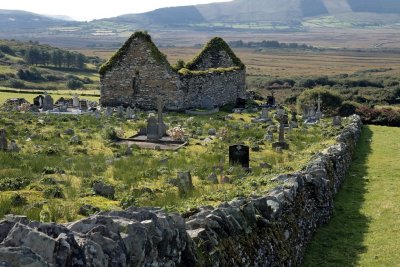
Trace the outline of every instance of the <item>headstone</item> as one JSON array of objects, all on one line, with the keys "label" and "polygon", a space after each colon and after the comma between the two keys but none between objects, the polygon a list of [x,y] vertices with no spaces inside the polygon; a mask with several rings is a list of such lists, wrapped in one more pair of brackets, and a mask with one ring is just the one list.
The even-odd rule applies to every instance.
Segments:
[{"label": "headstone", "polygon": [[288,115],[284,113],[280,112],[278,112],[275,117],[277,117],[276,118],[280,124],[279,129],[279,137],[278,142],[273,143],[272,146],[273,148],[280,147],[283,149],[287,149],[289,148],[289,144],[287,144],[284,138],[285,130],[285,121],[286,123],[288,119]]},{"label": "headstone", "polygon": [[275,103],[275,98],[272,94],[272,96],[268,96],[267,99],[267,106],[270,107],[274,107],[276,102]]},{"label": "headstone", "polygon": [[304,123],[310,125],[316,124],[318,121],[318,119],[316,115],[315,107],[315,103],[312,103],[305,105],[303,109],[303,115]]},{"label": "headstone", "polygon": [[108,117],[112,115],[113,111],[112,107],[108,106],[106,108],[105,115]]},{"label": "headstone", "polygon": [[234,145],[229,147],[229,161],[230,165],[240,164],[241,166],[245,168],[249,168],[249,147],[244,145]]},{"label": "headstone", "polygon": [[121,118],[124,117],[124,112],[125,114],[124,109],[122,106],[118,106],[117,109],[116,114],[117,112],[117,116]]},{"label": "headstone", "polygon": [[6,136],[6,130],[4,129],[0,129],[0,151],[7,151],[8,147],[8,144]]},{"label": "headstone", "polygon": [[204,96],[201,103],[201,108],[206,110],[210,110],[214,109],[214,105],[213,101],[210,97],[206,96]]},{"label": "headstone", "polygon": [[218,184],[218,179],[216,173],[214,173],[214,172],[210,174],[207,178],[207,180],[214,184]]},{"label": "headstone", "polygon": [[335,116],[334,118],[333,116],[332,125],[335,127],[341,127],[342,125],[342,118],[339,116]]},{"label": "headstone", "polygon": [[65,104],[61,104],[59,108],[59,111],[62,112],[67,112],[68,111],[67,107],[68,108],[67,104],[63,103]]},{"label": "headstone", "polygon": [[98,109],[95,109],[94,114],[94,115],[97,120],[101,118],[101,115]]},{"label": "headstone", "polygon": [[133,109],[130,107],[129,106],[126,110],[126,119],[132,119],[133,117]]},{"label": "headstone", "polygon": [[40,95],[36,97],[33,100],[34,103],[32,104],[35,106],[39,108],[42,108],[43,104],[44,96],[42,95]]},{"label": "headstone", "polygon": [[83,111],[87,111],[88,109],[88,104],[87,100],[80,100],[79,103],[79,109]]},{"label": "headstone", "polygon": [[79,96],[76,94],[73,95],[72,104],[74,108],[78,108],[80,107],[80,103]]},{"label": "headstone", "polygon": [[270,119],[268,115],[269,112],[267,108],[263,108],[261,112],[261,116],[252,120],[252,122],[269,122],[271,121],[271,117]]},{"label": "headstone", "polygon": [[19,152],[20,150],[20,149],[16,143],[16,141],[15,140],[11,140],[8,150],[11,152]]},{"label": "headstone", "polygon": [[192,182],[192,178],[190,172],[186,171],[187,172],[178,172],[177,179],[177,186],[181,194],[186,194],[193,190],[194,187]]},{"label": "headstone", "polygon": [[158,124],[157,120],[154,116],[150,116],[147,121],[147,129],[146,131],[147,135],[147,139],[152,140],[159,140],[160,138],[158,132]]},{"label": "headstone", "polygon": [[45,92],[44,100],[43,98],[42,111],[44,111],[53,110],[54,106],[53,104],[54,102],[52,97],[46,93]]},{"label": "headstone", "polygon": [[246,105],[246,100],[242,98],[237,98],[236,101],[235,108],[237,108],[244,109]]}]

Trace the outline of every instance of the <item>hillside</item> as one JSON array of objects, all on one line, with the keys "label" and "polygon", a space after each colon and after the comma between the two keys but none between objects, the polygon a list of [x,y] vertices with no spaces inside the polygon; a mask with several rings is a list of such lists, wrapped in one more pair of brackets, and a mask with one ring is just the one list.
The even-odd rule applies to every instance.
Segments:
[{"label": "hillside", "polygon": [[56,26],[69,26],[76,25],[78,22],[66,21],[65,19],[61,19],[42,15],[24,11],[10,10],[0,10],[0,26],[1,32],[29,31]]},{"label": "hillside", "polygon": [[137,23],[143,25],[147,24],[158,25],[183,25],[203,23],[249,23],[274,22],[289,23],[295,21],[302,21],[310,17],[348,13],[373,13],[380,14],[385,13],[400,14],[400,1],[384,0],[378,2],[373,0],[339,0],[337,1],[325,0],[235,0],[230,2],[215,3],[192,6],[167,8],[158,9],[147,13],[126,15],[110,19],[106,19],[103,21],[124,22]]},{"label": "hillside", "polygon": [[0,87],[25,89],[49,90],[86,88],[91,89],[95,89],[97,85],[96,81],[98,80],[97,69],[102,62],[98,57],[88,57],[83,54],[33,42],[23,42],[7,40],[0,40]]}]

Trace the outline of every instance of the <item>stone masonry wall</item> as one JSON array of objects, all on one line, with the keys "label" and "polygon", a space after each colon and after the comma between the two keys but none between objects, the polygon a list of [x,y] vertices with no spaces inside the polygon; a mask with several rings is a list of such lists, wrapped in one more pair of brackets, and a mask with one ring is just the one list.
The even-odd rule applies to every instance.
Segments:
[{"label": "stone masonry wall", "polygon": [[201,107],[202,101],[204,98],[208,98],[213,101],[213,104],[219,106],[229,103],[234,103],[238,97],[244,97],[245,91],[245,70],[231,70],[233,71],[216,72],[212,72],[204,75],[184,76],[181,77],[181,84],[180,88],[182,91],[182,106],[185,108],[196,108]]},{"label": "stone masonry wall", "polygon": [[[234,103],[237,97],[244,97],[245,91],[245,69],[217,71],[213,71],[201,73],[182,75],[173,70],[166,59],[155,59],[148,41],[141,38],[134,38],[126,52],[112,68],[101,74],[100,79],[100,89],[101,93],[100,102],[103,106],[135,106],[145,110],[149,110],[156,109],[157,97],[161,97],[164,101],[166,108],[172,110],[182,110],[201,107],[202,100],[207,97],[213,99],[215,105],[220,106],[231,102]],[[227,53],[222,50],[215,54],[205,53],[194,70],[206,70],[212,68],[227,68],[234,67],[234,63]]]},{"label": "stone masonry wall", "polygon": [[314,156],[305,169],[296,173],[281,175],[274,179],[282,184],[262,196],[235,199],[216,208],[201,206],[197,212],[185,220],[178,214],[168,213],[156,208],[140,208],[132,207],[124,211],[104,212],[76,222],[62,225],[32,222],[21,216],[11,216],[0,222],[0,266],[163,266],[299,266],[303,258],[305,249],[317,227],[329,221],[332,215],[333,199],[344,179],[361,132],[362,125],[359,116],[353,116],[351,124],[345,128],[337,138],[337,143]]},{"label": "stone masonry wall", "polygon": [[132,42],[126,53],[114,67],[101,76],[101,96],[100,101],[103,106],[117,106],[121,105],[128,106],[137,106],[144,109],[152,109],[156,108],[156,98],[161,95],[168,99],[172,99],[177,98],[179,79],[179,75],[170,67],[168,62],[165,62],[154,59],[150,48],[146,41],[136,37]]}]

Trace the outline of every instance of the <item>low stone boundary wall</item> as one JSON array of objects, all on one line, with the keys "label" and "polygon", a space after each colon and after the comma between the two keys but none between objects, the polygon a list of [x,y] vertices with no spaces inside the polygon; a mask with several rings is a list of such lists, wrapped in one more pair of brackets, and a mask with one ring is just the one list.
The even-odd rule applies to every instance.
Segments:
[{"label": "low stone boundary wall", "polygon": [[185,220],[178,214],[168,213],[156,208],[140,208],[132,207],[124,211],[103,212],[76,222],[62,225],[33,222],[21,216],[9,216],[0,223],[0,266],[231,266],[297,266],[301,263],[306,247],[317,227],[328,222],[332,215],[333,199],[344,179],[361,132],[362,124],[359,116],[353,116],[351,124],[345,128],[337,138],[337,143],[313,157],[305,169],[297,173],[281,175],[274,179],[282,184],[264,195],[236,199],[216,207],[200,207],[199,211]]}]

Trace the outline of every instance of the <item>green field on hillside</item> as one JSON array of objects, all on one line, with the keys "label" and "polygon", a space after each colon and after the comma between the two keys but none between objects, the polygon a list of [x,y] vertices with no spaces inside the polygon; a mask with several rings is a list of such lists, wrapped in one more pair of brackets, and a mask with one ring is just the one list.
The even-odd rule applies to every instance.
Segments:
[{"label": "green field on hillside", "polygon": [[355,159],[344,183],[336,198],[333,219],[328,225],[319,229],[306,255],[303,266],[400,266],[400,241],[400,190],[400,163],[400,146],[398,139],[400,128],[394,128],[374,126],[365,126],[355,155]]}]

